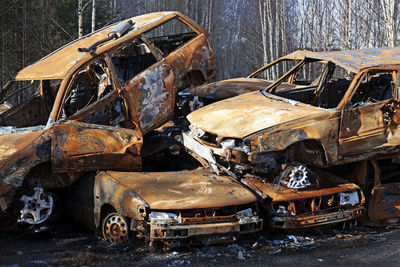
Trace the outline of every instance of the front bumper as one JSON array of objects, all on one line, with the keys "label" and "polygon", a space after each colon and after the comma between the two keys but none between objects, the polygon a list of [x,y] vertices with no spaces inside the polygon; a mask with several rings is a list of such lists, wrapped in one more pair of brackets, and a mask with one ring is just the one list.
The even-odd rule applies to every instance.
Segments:
[{"label": "front bumper", "polygon": [[197,237],[210,235],[229,234],[240,234],[256,232],[263,228],[263,219],[258,219],[257,221],[253,221],[244,223],[239,223],[238,221],[232,222],[211,223],[195,224],[168,224],[162,225],[156,224],[150,224],[150,240],[166,240],[183,239],[193,237]]},{"label": "front bumper", "polygon": [[270,222],[271,228],[282,229],[295,229],[311,227],[337,223],[355,219],[365,214],[365,209],[362,205],[354,208],[346,210],[335,212],[323,214],[316,215],[294,216],[276,216],[271,218]]}]

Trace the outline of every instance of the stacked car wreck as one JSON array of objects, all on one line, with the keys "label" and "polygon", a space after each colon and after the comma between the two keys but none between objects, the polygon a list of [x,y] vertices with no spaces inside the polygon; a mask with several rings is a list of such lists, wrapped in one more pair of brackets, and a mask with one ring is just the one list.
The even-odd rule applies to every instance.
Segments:
[{"label": "stacked car wreck", "polygon": [[[66,196],[60,200],[74,204],[74,200],[83,200],[75,206],[74,214],[81,214],[80,219],[92,220],[86,224],[101,229],[105,238],[114,243],[126,241],[130,229],[140,236],[156,240],[176,241],[176,239],[219,234],[221,240],[232,240],[237,233],[259,231],[262,227],[262,220],[258,218],[255,195],[230,177],[219,178],[197,171],[185,173],[120,173],[111,171],[138,171],[142,169],[143,156],[167,149],[170,143],[145,152],[144,141],[156,129],[174,118],[178,92],[190,85],[203,83],[215,75],[214,55],[206,32],[190,19],[177,12],[159,12],[132,18],[84,37],[69,44],[19,72],[1,91],[2,100],[0,120],[2,126],[0,138],[1,164],[0,196],[1,218],[13,222],[19,217],[19,221],[31,224],[41,223],[49,217],[53,208],[53,198],[49,192],[73,184],[74,189],[65,191],[76,197]],[[18,103],[17,95],[27,89],[33,89],[34,93]],[[210,197],[215,191],[227,194],[224,202]],[[95,175],[89,171],[108,170]],[[152,193],[160,185],[159,193]],[[190,195],[197,191],[196,198]]]},{"label": "stacked car wreck", "polygon": [[400,49],[385,48],[337,52],[296,51],[261,68],[246,78],[239,78],[197,86],[215,77],[214,55],[207,33],[197,24],[179,12],[158,12],[131,18],[76,40],[20,71],[0,92],[0,220],[7,226],[18,221],[22,224],[38,224],[48,220],[56,206],[66,215],[101,233],[111,243],[126,242],[131,235],[175,247],[184,244],[208,244],[232,241],[240,234],[258,232],[266,225],[274,229],[298,229],[357,220],[366,215],[372,221],[396,218],[400,216],[400,186],[395,183],[398,172],[398,102]]},{"label": "stacked car wreck", "polygon": [[[209,166],[217,173],[225,173],[240,180],[258,194],[267,213],[272,227],[281,228],[298,228],[355,219],[363,214],[364,194],[369,195],[369,218],[373,220],[398,217],[398,184],[393,184],[384,190],[380,184],[380,171],[376,159],[397,159],[399,143],[397,115],[400,48],[378,48],[372,49],[337,52],[319,52],[297,51],[277,60],[255,72],[248,77],[223,81],[196,88],[191,90],[205,102],[220,101],[199,109],[189,115],[190,131],[183,134],[183,144],[205,166]],[[272,70],[283,62],[291,68],[275,81],[259,78],[264,73]],[[383,199],[389,200],[385,205],[392,207],[390,211],[383,212],[386,216],[374,216],[374,206],[382,204]],[[365,161],[370,159],[375,175],[374,187],[368,186],[368,173]],[[357,184],[340,181],[330,175],[337,174],[362,186],[364,193]],[[380,193],[379,200],[374,198]],[[386,198],[391,194],[396,197]]]}]

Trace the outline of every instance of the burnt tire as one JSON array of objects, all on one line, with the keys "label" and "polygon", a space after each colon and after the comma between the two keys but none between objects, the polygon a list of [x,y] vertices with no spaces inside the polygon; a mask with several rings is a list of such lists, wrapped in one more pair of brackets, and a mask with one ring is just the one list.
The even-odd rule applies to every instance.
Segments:
[{"label": "burnt tire", "polygon": [[108,214],[102,221],[102,234],[104,239],[113,244],[118,244],[125,243],[128,241],[129,231],[129,226],[127,222],[126,218],[118,213],[113,212],[113,213]]}]

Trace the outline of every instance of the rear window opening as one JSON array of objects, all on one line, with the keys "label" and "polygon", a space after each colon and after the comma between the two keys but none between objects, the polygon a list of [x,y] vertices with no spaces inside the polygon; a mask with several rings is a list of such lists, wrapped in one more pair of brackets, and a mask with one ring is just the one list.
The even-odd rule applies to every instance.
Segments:
[{"label": "rear window opening", "polygon": [[0,104],[0,126],[11,126],[19,128],[43,125],[46,124],[53,106],[55,98],[62,80],[43,80],[41,81],[37,80],[35,81],[15,81],[8,89]]}]

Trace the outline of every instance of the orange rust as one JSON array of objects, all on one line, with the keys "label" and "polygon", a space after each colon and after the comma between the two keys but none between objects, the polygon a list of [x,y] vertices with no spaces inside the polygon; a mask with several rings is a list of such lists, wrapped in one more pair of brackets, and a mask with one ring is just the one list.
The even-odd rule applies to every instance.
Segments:
[{"label": "orange rust", "polygon": [[[399,152],[400,136],[398,129],[400,106],[398,98],[400,65],[398,56],[399,48],[376,48],[363,50],[324,52],[296,51],[261,68],[245,78],[239,78],[217,82],[190,90],[210,102],[223,100],[198,109],[187,116],[193,127],[213,136],[218,142],[210,143],[211,139],[194,137],[199,143],[216,155],[227,154],[221,150],[220,142],[225,139],[236,139],[236,144],[248,146],[250,162],[233,160],[230,161],[250,169],[258,169],[252,162],[261,154],[270,153],[273,158],[286,153],[289,161],[295,160],[321,167],[344,164],[365,160],[373,156],[388,155],[396,156]],[[275,81],[257,78],[260,73],[272,68],[276,64],[285,60],[294,60],[300,63]],[[307,83],[303,82],[297,83],[296,76],[303,72],[302,68],[317,61],[323,66],[314,82]],[[353,78],[332,79],[336,65],[354,74]],[[304,149],[309,145],[312,149]]]},{"label": "orange rust", "polygon": [[[108,36],[115,26],[114,24],[64,46],[42,59],[20,71],[12,81],[8,82],[0,93],[0,100],[4,99],[12,85],[20,81],[37,80],[39,85],[37,92],[20,105],[12,106],[5,102],[0,104],[0,125],[20,127],[43,125],[36,129],[27,129],[26,133],[10,134],[0,134],[0,150],[8,150],[0,153],[0,174],[2,183],[7,184],[1,187],[0,201],[3,212],[10,203],[14,193],[7,188],[9,183],[14,187],[21,187],[26,176],[34,169],[47,168],[52,171],[45,178],[32,177],[32,179],[48,179],[45,183],[48,188],[67,186],[80,176],[74,174],[95,170],[140,170],[142,163],[142,136],[166,123],[173,118],[177,93],[189,85],[202,83],[215,76],[215,63],[214,54],[206,31],[193,21],[179,12],[157,12],[130,18],[134,25],[125,35],[102,43],[89,53],[78,51],[78,48],[86,48]],[[175,20],[188,28],[188,33],[171,35],[180,45],[166,41],[164,45],[174,46],[168,53],[161,54],[155,42],[166,39],[161,36],[145,38],[146,34],[163,24]],[[138,71],[117,62],[125,59],[139,60]],[[133,47],[132,54],[125,55],[124,49],[129,46]],[[131,76],[120,76],[123,70]],[[60,79],[53,85],[54,79]]]},{"label": "orange rust", "polygon": [[141,173],[106,172],[105,174],[115,179],[125,187],[130,188],[146,201],[152,209],[184,209],[207,208],[214,208],[232,205],[240,205],[253,202],[257,199],[250,191],[242,186],[239,182],[228,176],[218,176],[206,170],[199,170],[197,171],[163,172]]}]

